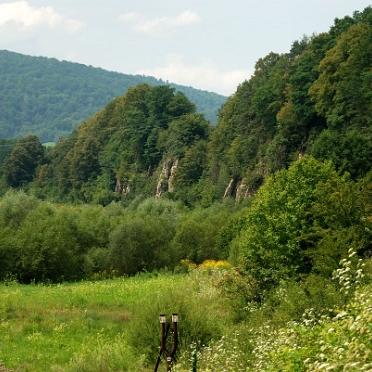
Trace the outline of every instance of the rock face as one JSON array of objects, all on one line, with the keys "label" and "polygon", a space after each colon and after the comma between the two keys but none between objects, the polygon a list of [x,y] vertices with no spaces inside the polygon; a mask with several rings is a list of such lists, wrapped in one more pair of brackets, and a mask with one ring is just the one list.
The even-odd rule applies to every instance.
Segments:
[{"label": "rock face", "polygon": [[231,179],[224,193],[224,198],[230,196],[235,196],[236,190],[236,181],[233,177],[233,179]]},{"label": "rock face", "polygon": [[177,158],[173,158],[175,159],[170,159],[164,162],[163,165],[162,170],[159,177],[156,190],[156,198],[160,198],[162,194],[166,191],[173,191],[173,187],[172,182],[175,170],[177,169],[179,163],[179,159]]},{"label": "rock face", "polygon": [[130,188],[129,185],[124,184],[118,179],[117,179],[115,188],[115,192],[119,194],[126,195],[130,192]]},{"label": "rock face", "polygon": [[231,179],[226,189],[224,194],[224,198],[229,197],[229,196],[234,198],[238,202],[242,200],[243,199],[251,197],[255,191],[250,188],[245,179],[239,181],[233,178],[234,179]]},{"label": "rock face", "polygon": [[259,172],[251,172],[246,175],[246,177],[240,180],[233,178],[230,181],[226,189],[224,194],[224,198],[229,196],[234,198],[238,202],[244,199],[252,197],[262,184],[264,179],[263,175]]},{"label": "rock face", "polygon": [[168,181],[168,191],[172,192],[174,189],[172,182],[174,177],[174,173],[177,168],[178,168],[179,160],[178,158],[175,158],[171,167],[170,171],[170,175]]},{"label": "rock face", "polygon": [[236,194],[235,198],[238,202],[244,199],[252,197],[254,193],[256,190],[253,189],[243,181],[246,181],[243,179],[242,181],[238,183],[236,190]]}]

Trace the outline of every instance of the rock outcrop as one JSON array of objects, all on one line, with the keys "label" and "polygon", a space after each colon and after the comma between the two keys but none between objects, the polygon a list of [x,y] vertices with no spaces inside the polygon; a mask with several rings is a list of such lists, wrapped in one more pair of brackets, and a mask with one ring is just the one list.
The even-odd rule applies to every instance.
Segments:
[{"label": "rock outcrop", "polygon": [[224,198],[230,196],[235,196],[236,190],[236,181],[234,177],[233,179],[231,179],[224,193]]},{"label": "rock outcrop", "polygon": [[172,183],[173,178],[175,170],[177,169],[179,163],[179,159],[177,158],[173,158],[175,159],[170,159],[164,162],[163,165],[162,170],[160,174],[156,189],[156,198],[160,198],[162,194],[166,191],[173,191],[174,189]]},{"label": "rock outcrop", "polygon": [[128,184],[125,184],[118,179],[117,179],[115,188],[115,192],[119,194],[126,195],[130,192],[130,188]]},{"label": "rock outcrop", "polygon": [[248,172],[246,176],[241,180],[234,178],[231,179],[224,193],[224,198],[228,197],[232,197],[238,202],[244,199],[252,197],[262,184],[264,179],[262,173],[258,171],[254,171],[252,172]]}]

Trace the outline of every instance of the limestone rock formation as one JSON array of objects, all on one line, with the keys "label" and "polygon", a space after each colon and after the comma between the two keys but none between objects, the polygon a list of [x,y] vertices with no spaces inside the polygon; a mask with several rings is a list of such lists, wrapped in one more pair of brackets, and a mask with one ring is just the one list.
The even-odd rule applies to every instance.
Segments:
[{"label": "limestone rock formation", "polygon": [[156,198],[160,198],[162,194],[166,191],[173,191],[173,187],[172,182],[174,173],[177,168],[179,163],[179,159],[177,158],[173,158],[175,159],[170,159],[166,160],[163,164],[162,171],[161,171],[157,185],[156,192]]}]

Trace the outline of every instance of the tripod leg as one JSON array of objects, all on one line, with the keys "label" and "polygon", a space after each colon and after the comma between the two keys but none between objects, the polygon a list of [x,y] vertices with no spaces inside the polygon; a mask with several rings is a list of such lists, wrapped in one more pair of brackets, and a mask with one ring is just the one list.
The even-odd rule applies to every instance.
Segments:
[{"label": "tripod leg", "polygon": [[[161,341],[159,353],[157,359],[154,370],[154,372],[157,372],[159,364],[160,364],[162,352],[163,352],[161,345],[162,345],[162,343]],[[167,324],[166,330],[165,333],[165,339],[166,339],[170,328],[170,324]]]}]

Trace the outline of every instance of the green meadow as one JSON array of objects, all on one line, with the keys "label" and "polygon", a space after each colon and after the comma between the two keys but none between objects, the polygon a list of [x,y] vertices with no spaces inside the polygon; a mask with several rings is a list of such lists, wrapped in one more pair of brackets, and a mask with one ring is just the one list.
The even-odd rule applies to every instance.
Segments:
[{"label": "green meadow", "polygon": [[[233,269],[218,269],[214,266],[201,265],[183,274],[158,273],[94,281],[84,281],[75,283],[23,285],[9,279],[0,284],[0,372],[16,372],[50,371],[54,372],[153,371],[159,349],[160,329],[158,317],[162,312],[170,319],[171,313],[178,313],[180,343],[172,371],[177,372],[200,371],[204,372],[221,371],[372,371],[372,286],[366,282],[364,273],[370,278],[371,268],[360,261],[360,268],[356,270],[350,267],[350,261],[345,260],[334,276],[335,287],[327,283],[318,288],[318,295],[313,296],[311,303],[307,302],[303,286],[299,283],[283,283],[259,306],[253,302],[245,308],[245,320],[236,319],[236,301],[222,295],[219,285]],[[328,308],[318,308],[322,300],[333,304]],[[161,361],[158,371],[166,371],[165,360]]]},{"label": "green meadow", "polygon": [[0,285],[0,361],[4,365],[2,370],[31,371],[140,371],[153,370],[158,352],[160,329],[158,317],[160,313],[165,313],[170,317],[172,313],[179,313],[180,351],[185,350],[190,343],[206,343],[222,334],[225,324],[224,300],[219,298],[211,276],[200,273],[192,275],[140,275],[130,278],[116,278],[111,280],[56,284],[22,285],[10,280]]}]

